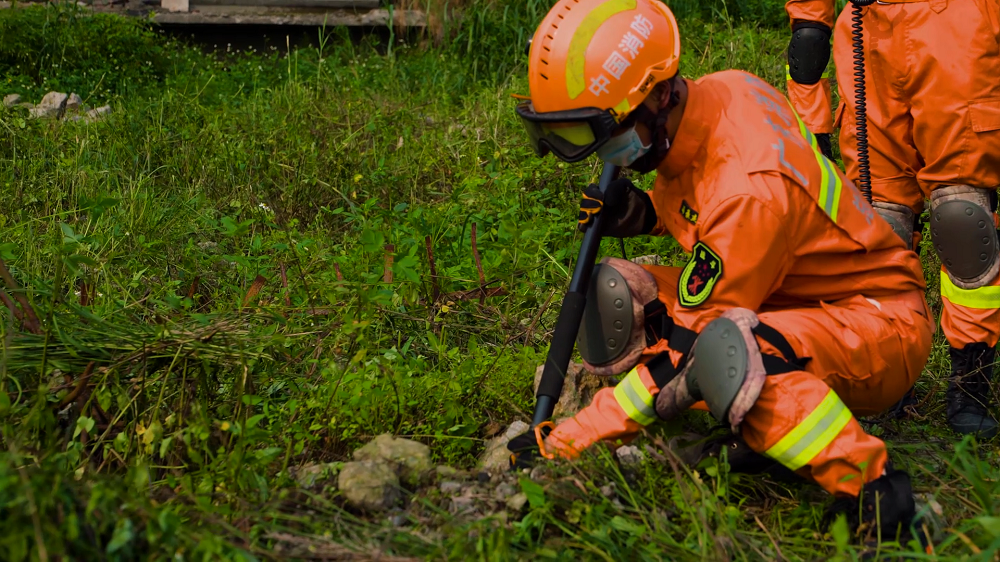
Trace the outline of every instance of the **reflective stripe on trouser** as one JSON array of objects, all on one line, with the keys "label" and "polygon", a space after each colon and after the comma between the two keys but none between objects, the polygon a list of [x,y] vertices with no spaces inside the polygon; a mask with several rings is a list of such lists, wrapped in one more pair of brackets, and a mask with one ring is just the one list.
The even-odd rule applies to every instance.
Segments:
[{"label": "reflective stripe on trouser", "polygon": [[620,439],[626,442],[632,439],[646,426],[657,420],[654,408],[654,402],[658,389],[645,365],[638,365],[614,388],[604,388],[596,393],[591,403],[570,419],[558,424],[547,440],[560,456],[572,458],[598,441]]},{"label": "reflective stripe on trouser", "polygon": [[765,454],[792,470],[797,470],[808,464],[837,437],[853,416],[834,391],[830,390],[824,398],[811,413],[775,444],[766,450]]},{"label": "reflective stripe on trouser", "polygon": [[800,84],[792,80],[786,74],[787,80],[788,97],[792,106],[801,117],[811,132],[815,134],[828,134],[834,131],[834,120],[830,82],[825,72],[823,78],[815,84],[809,85]]},{"label": "reflective stripe on trouser", "polygon": [[975,289],[963,289],[956,286],[942,267],[940,274],[940,291],[942,299],[942,309],[941,323],[942,329],[950,345],[957,348],[962,348],[971,343],[985,343],[990,346],[995,346],[1000,338],[1000,277],[989,285]]}]

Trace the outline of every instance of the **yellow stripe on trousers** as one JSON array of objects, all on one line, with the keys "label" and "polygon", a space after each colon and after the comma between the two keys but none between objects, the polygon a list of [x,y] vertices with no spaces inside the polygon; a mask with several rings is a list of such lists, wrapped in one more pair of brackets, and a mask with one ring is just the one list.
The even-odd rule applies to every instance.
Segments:
[{"label": "yellow stripe on trousers", "polygon": [[764,453],[792,470],[796,470],[806,465],[831,443],[852,418],[850,410],[846,407],[833,390],[830,390],[824,399],[808,416],[773,446]]}]

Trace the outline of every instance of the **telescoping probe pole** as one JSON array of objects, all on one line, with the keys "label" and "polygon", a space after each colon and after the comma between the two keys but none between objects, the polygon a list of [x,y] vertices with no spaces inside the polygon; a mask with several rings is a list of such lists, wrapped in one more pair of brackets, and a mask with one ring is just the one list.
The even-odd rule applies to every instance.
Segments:
[{"label": "telescoping probe pole", "polygon": [[[536,397],[537,401],[531,425],[532,429],[550,418],[562,391],[565,376],[573,351],[586,304],[586,297],[595,261],[600,247],[603,215],[598,213],[585,233],[568,291],[564,297],[544,367]],[[600,192],[605,192],[609,184],[619,176],[620,167],[605,162],[599,183]]]}]

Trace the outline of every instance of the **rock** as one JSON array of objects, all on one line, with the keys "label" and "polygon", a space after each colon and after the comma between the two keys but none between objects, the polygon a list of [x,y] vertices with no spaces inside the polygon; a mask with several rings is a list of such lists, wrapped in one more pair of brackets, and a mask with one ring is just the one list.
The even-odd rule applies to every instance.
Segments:
[{"label": "rock", "polygon": [[657,255],[646,255],[644,256],[639,256],[631,259],[632,262],[641,265],[661,265],[661,257]]},{"label": "rock", "polygon": [[515,437],[529,430],[529,424],[519,420],[512,423],[504,433],[487,442],[485,451],[480,461],[480,465],[482,469],[492,475],[507,471],[509,467],[509,457],[510,453],[506,447],[507,443]]},{"label": "rock", "polygon": [[515,495],[519,492],[516,487],[509,483],[504,482],[498,485],[493,492],[493,498],[498,501],[502,502]]},{"label": "rock", "polygon": [[607,498],[611,498],[615,497],[616,486],[614,482],[611,482],[599,488],[600,493]]},{"label": "rock", "polygon": [[384,462],[368,460],[345,463],[338,477],[338,488],[348,502],[354,507],[368,511],[379,511],[391,508],[400,498],[400,482],[392,467]]},{"label": "rock", "polygon": [[75,93],[71,93],[67,99],[65,106],[66,111],[76,111],[80,109],[83,102],[79,95]]},{"label": "rock", "polygon": [[389,520],[393,527],[401,527],[405,525],[409,522],[407,516],[401,513],[397,513],[399,514],[392,515]]},{"label": "rock", "polygon": [[296,481],[299,486],[304,489],[310,489],[318,487],[325,480],[325,476],[333,474],[336,469],[337,463],[312,463],[297,467],[292,467],[289,471],[291,475]]},{"label": "rock", "polygon": [[[604,387],[604,380],[587,372],[582,364],[571,362],[568,367],[563,386],[561,396],[554,409],[552,418],[569,417],[574,415],[590,402],[598,390]],[[544,365],[540,365],[536,370],[535,376],[534,389],[537,393]]]},{"label": "rock", "polygon": [[92,121],[95,121],[100,119],[111,112],[111,105],[106,105],[100,107],[88,110],[86,113],[87,118]]},{"label": "rock", "polygon": [[450,510],[453,515],[466,514],[474,512],[475,508],[475,500],[470,497],[453,497],[451,500],[451,506]]},{"label": "rock", "polygon": [[434,466],[431,460],[430,450],[426,445],[411,440],[395,438],[388,434],[382,434],[366,445],[354,452],[353,457],[356,461],[373,460],[382,461],[390,465],[404,484],[415,486],[433,470]]},{"label": "rock", "polygon": [[618,447],[615,452],[616,456],[621,464],[625,466],[635,466],[640,465],[645,456],[638,447],[631,445]]},{"label": "rock", "polygon": [[462,483],[453,481],[446,481],[439,484],[439,489],[442,494],[449,495],[457,495],[462,492],[464,487]]},{"label": "rock", "polygon": [[17,103],[15,107],[23,108],[24,109],[29,110],[29,111],[35,107],[35,105],[29,102],[24,102],[20,103]]},{"label": "rock", "polygon": [[514,495],[507,499],[505,503],[508,509],[516,513],[521,511],[528,502],[528,496],[522,492]]},{"label": "rock", "polygon": [[436,467],[434,471],[436,475],[439,479],[454,478],[458,477],[462,472],[450,466],[442,465]]},{"label": "rock", "polygon": [[21,97],[19,94],[9,94],[3,98],[3,106],[6,108],[11,108],[20,103]]},{"label": "rock", "polygon": [[31,117],[38,118],[58,118],[62,116],[68,99],[68,94],[57,92],[48,92],[36,106],[29,110]]}]

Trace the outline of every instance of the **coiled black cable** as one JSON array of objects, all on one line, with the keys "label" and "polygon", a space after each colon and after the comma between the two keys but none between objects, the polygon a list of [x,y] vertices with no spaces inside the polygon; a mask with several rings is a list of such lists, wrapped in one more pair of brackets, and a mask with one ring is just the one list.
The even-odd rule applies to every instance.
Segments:
[{"label": "coiled black cable", "polygon": [[872,203],[870,164],[869,159],[866,102],[865,64],[863,36],[863,8],[872,4],[877,0],[850,0],[852,4],[852,21],[851,26],[852,40],[854,88],[856,132],[860,189],[868,202]]}]

